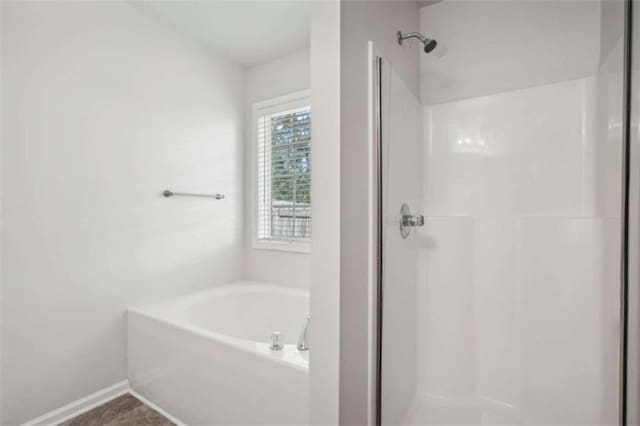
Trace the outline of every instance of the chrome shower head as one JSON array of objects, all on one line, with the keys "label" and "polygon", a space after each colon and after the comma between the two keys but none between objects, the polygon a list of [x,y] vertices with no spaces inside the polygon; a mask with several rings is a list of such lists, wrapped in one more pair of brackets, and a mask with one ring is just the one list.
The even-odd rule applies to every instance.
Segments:
[{"label": "chrome shower head", "polygon": [[429,53],[434,50],[437,45],[437,41],[426,37],[420,33],[416,32],[412,32],[403,34],[400,30],[397,33],[398,44],[402,45],[404,40],[412,38],[415,38],[421,41],[424,47],[423,48],[425,53]]},{"label": "chrome shower head", "polygon": [[429,53],[434,50],[437,45],[437,41],[433,39],[425,39],[427,40],[423,41],[424,47],[424,51],[425,53]]}]

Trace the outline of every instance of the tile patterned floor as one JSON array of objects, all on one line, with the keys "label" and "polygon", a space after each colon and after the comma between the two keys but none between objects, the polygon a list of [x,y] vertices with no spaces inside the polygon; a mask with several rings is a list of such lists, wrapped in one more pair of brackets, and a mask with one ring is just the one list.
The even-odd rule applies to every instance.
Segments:
[{"label": "tile patterned floor", "polygon": [[59,425],[60,426],[176,426],[172,422],[167,419],[157,412],[129,394],[125,394]]}]

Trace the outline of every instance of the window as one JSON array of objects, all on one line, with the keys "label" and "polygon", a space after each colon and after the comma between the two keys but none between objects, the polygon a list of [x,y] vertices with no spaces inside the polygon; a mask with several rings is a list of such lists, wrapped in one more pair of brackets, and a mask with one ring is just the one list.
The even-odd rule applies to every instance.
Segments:
[{"label": "window", "polygon": [[255,145],[255,201],[254,246],[258,248],[267,248],[308,252],[311,234],[311,111],[308,92],[302,92],[254,105]]}]

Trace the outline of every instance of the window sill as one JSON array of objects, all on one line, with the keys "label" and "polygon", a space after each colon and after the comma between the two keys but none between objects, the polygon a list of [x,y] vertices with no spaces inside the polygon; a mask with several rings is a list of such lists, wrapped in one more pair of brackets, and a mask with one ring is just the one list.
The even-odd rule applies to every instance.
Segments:
[{"label": "window sill", "polygon": [[297,253],[306,254],[310,253],[311,243],[297,242],[273,241],[253,241],[253,249],[279,251]]}]

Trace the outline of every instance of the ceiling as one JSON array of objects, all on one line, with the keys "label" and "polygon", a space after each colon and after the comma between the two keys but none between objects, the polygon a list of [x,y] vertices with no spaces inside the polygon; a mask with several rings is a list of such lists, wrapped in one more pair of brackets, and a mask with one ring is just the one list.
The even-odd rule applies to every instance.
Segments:
[{"label": "ceiling", "polygon": [[311,2],[300,0],[216,0],[202,1],[177,0],[173,1],[143,1],[132,3],[137,7],[151,14],[169,24],[182,33],[203,43],[215,51],[244,66],[249,67],[269,61],[301,49],[308,48],[310,43],[310,14]]}]

